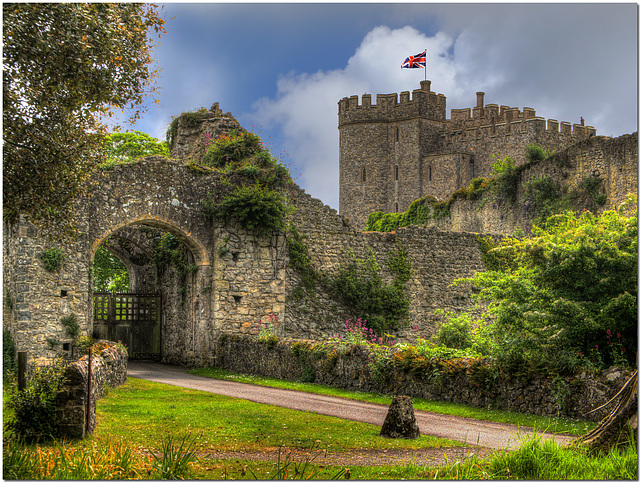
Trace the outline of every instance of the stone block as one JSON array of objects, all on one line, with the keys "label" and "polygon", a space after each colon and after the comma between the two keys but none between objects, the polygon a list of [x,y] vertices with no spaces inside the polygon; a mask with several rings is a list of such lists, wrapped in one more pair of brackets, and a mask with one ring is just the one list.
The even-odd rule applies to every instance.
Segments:
[{"label": "stone block", "polygon": [[393,399],[379,435],[390,438],[399,438],[414,439],[420,437],[420,431],[416,420],[411,398],[407,396],[398,396]]}]

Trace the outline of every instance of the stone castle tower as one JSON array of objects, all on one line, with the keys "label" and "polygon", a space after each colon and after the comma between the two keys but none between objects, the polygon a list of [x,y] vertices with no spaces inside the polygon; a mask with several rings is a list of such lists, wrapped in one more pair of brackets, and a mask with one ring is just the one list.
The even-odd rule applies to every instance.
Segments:
[{"label": "stone castle tower", "polygon": [[478,91],[476,107],[451,110],[451,118],[446,118],[446,96],[430,91],[431,80],[420,81],[420,89],[401,92],[398,103],[398,94],[378,94],[374,105],[369,94],[363,94],[360,104],[357,96],[345,97],[338,102],[339,154],[340,179],[339,202],[340,213],[350,219],[360,228],[364,228],[368,215],[373,212],[404,212],[411,202],[423,196],[432,196],[440,200],[447,200],[455,190],[468,186],[471,179],[489,175],[494,158],[512,157],[517,164],[524,163],[525,146],[532,143],[548,150],[561,150],[596,134],[593,127],[537,117],[535,110],[526,107],[521,111],[517,108],[484,103],[484,93]]}]

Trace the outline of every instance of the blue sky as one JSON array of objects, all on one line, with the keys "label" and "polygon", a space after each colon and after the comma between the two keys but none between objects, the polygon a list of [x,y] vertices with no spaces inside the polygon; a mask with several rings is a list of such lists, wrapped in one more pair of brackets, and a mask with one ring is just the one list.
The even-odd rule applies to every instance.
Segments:
[{"label": "blue sky", "polygon": [[123,129],[140,130],[162,139],[173,116],[218,102],[225,113],[231,111],[244,127],[260,134],[276,156],[288,165],[297,183],[311,194],[338,210],[338,151],[337,102],[344,96],[385,93],[415,90],[424,76],[424,69],[399,69],[404,58],[427,48],[427,78],[432,81],[431,90],[446,95],[448,116],[451,108],[474,107],[476,91],[485,91],[485,103],[534,108],[538,116],[576,123],[583,117],[600,135],[617,136],[637,131],[638,45],[638,7],[636,3],[616,4],[605,3],[531,4],[330,3],[322,4],[175,3],[163,5],[167,31],[154,51],[161,77],[157,81],[160,103],[150,108],[134,126],[123,124]]}]

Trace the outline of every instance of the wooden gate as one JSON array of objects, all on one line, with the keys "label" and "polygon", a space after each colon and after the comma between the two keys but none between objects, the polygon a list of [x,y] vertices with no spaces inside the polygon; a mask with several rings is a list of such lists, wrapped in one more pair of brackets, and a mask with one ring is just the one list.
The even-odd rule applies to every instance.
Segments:
[{"label": "wooden gate", "polygon": [[161,359],[161,295],[155,294],[116,293],[99,292],[94,294],[93,300],[94,306],[94,337],[115,341],[121,341],[127,345],[130,359]]}]

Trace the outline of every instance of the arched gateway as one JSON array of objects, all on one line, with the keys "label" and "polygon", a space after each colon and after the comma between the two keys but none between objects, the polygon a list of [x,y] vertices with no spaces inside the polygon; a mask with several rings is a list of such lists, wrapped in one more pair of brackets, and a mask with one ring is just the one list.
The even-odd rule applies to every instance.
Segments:
[{"label": "arched gateway", "polygon": [[[11,296],[9,326],[19,349],[28,351],[31,356],[50,357],[73,350],[73,338],[68,334],[65,322],[76,321],[82,334],[121,340],[130,345],[131,356],[155,356],[169,362],[199,364],[211,361],[213,340],[222,331],[247,332],[272,313],[284,319],[284,263],[272,260],[283,260],[284,237],[279,236],[259,238],[240,229],[225,227],[204,215],[202,200],[215,191],[218,180],[215,176],[202,176],[179,161],[157,157],[149,157],[139,162],[97,173],[91,194],[78,200],[75,217],[81,236],[72,244],[60,246],[22,217],[14,226],[5,226],[5,304]],[[91,275],[94,255],[98,247],[105,244],[127,266],[134,295],[120,296],[108,306],[108,296],[94,295]],[[52,248],[63,249],[64,257],[61,266],[53,272],[45,271],[41,254]],[[168,234],[180,249],[180,259],[162,256],[160,240]]]}]

